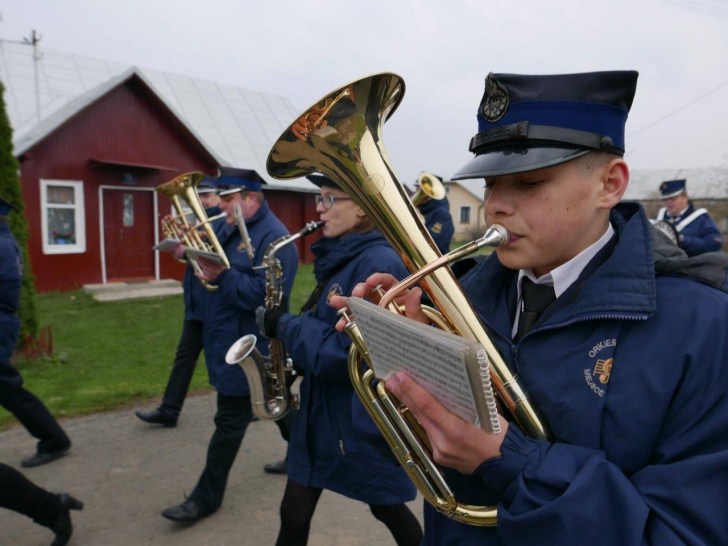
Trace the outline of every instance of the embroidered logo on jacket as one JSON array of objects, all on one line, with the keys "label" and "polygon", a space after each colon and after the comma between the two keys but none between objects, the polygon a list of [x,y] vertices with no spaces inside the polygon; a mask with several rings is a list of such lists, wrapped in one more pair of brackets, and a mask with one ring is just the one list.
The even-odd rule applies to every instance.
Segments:
[{"label": "embroidered logo on jacket", "polygon": [[434,233],[438,234],[442,232],[443,227],[442,223],[438,222],[434,224],[433,224],[431,228],[431,231]]},{"label": "embroidered logo on jacket", "polygon": [[343,295],[343,290],[340,284],[336,283],[335,282],[329,289],[327,293],[327,297],[326,301],[330,306],[331,298],[335,296]]},{"label": "embroidered logo on jacket", "polygon": [[[606,390],[599,385],[607,385],[609,381],[613,364],[613,357],[599,354],[606,349],[611,349],[611,353],[617,342],[615,338],[603,340],[594,345],[589,352],[589,358],[593,360],[594,364],[591,368],[585,368],[583,371],[584,378],[586,383],[593,392],[600,397],[604,396]],[[597,357],[602,356],[602,358]]]}]

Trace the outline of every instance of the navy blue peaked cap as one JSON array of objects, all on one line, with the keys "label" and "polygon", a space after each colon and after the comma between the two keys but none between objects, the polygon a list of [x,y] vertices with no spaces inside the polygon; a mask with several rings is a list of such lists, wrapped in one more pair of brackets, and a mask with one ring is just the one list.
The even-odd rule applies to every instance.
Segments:
[{"label": "navy blue peaked cap", "polygon": [[519,173],[553,166],[576,158],[592,150],[606,151],[622,156],[625,150],[624,127],[634,98],[638,73],[634,71],[605,71],[587,73],[544,75],[488,74],[485,84],[485,92],[478,109],[478,133],[471,139],[470,150],[476,155],[453,176],[454,180]]},{"label": "navy blue peaked cap", "polygon": [[676,196],[686,191],[686,179],[680,179],[676,180],[666,181],[661,183],[660,188],[661,198],[665,199]]},{"label": "navy blue peaked cap", "polygon": [[328,177],[324,175],[320,174],[312,174],[305,177],[317,186],[320,187],[324,186],[333,188],[342,189],[335,181]]},{"label": "navy blue peaked cap", "polygon": [[210,193],[218,191],[218,183],[216,178],[209,176],[205,176],[202,181],[198,184],[197,189],[197,193]]},{"label": "navy blue peaked cap", "polygon": [[265,181],[255,170],[226,167],[219,167],[219,176],[217,182],[219,190],[219,195],[225,195],[244,190],[253,191],[260,191]]}]

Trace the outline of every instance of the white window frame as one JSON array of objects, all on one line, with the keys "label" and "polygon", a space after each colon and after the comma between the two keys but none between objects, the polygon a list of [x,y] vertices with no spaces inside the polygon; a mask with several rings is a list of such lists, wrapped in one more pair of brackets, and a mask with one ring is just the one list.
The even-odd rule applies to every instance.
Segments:
[{"label": "white window frame", "polygon": [[[472,222],[472,216],[471,211],[472,213],[472,207],[468,206],[461,206],[460,209],[460,214],[459,223],[462,225],[470,225]],[[468,220],[467,221],[463,221],[463,217],[467,211]]]},{"label": "white window frame", "polygon": [[[87,248],[86,243],[84,194],[83,181],[77,181],[46,179],[41,179],[40,197],[41,203],[41,226],[43,254],[70,254],[86,252]],[[74,210],[74,219],[76,230],[76,244],[55,244],[50,241],[48,235],[48,208],[66,208]],[[70,205],[47,204],[48,186],[73,188],[74,204]]]}]

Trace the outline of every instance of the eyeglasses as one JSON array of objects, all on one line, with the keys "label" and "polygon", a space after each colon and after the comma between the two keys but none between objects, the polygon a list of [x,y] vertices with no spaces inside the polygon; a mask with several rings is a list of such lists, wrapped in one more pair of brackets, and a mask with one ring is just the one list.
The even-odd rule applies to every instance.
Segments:
[{"label": "eyeglasses", "polygon": [[315,201],[317,208],[320,204],[324,210],[330,210],[337,201],[351,200],[351,197],[336,197],[333,195],[315,195]]}]

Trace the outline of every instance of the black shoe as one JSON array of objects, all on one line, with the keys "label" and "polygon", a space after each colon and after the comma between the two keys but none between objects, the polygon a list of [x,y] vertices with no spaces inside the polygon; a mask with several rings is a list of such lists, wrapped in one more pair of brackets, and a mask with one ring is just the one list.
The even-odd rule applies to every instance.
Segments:
[{"label": "black shoe", "polygon": [[182,504],[165,509],[161,514],[164,517],[175,522],[194,523],[210,515],[211,512],[202,510],[202,508],[195,502],[193,500],[187,499]]},{"label": "black shoe", "polygon": [[269,464],[264,465],[264,472],[271,474],[287,474],[287,460],[283,459]]},{"label": "black shoe", "polygon": [[70,450],[70,445],[65,448],[53,451],[43,452],[38,452],[33,455],[21,460],[21,466],[27,468],[43,465],[51,462],[65,455]]},{"label": "black shoe", "polygon": [[158,409],[150,411],[136,411],[135,414],[141,420],[151,424],[160,424],[166,427],[176,427],[177,423],[177,419],[164,414]]},{"label": "black shoe", "polygon": [[70,510],[82,510],[84,506],[82,502],[67,494],[59,494],[60,506],[59,513],[50,527],[56,536],[51,546],[65,546],[70,539],[73,530],[70,515]]}]

